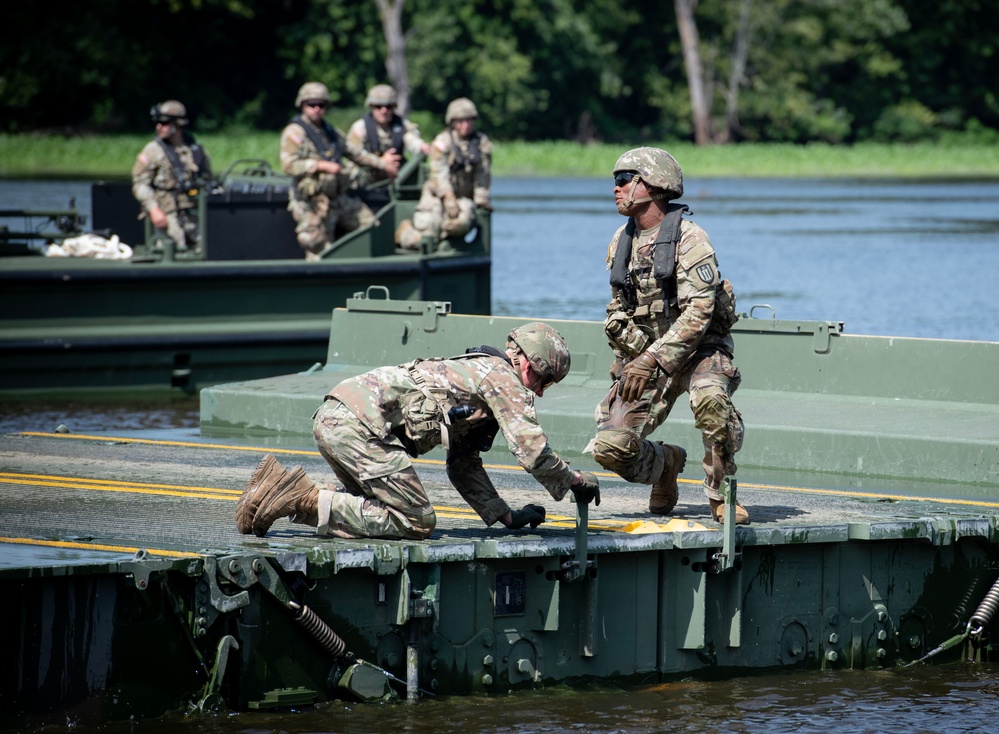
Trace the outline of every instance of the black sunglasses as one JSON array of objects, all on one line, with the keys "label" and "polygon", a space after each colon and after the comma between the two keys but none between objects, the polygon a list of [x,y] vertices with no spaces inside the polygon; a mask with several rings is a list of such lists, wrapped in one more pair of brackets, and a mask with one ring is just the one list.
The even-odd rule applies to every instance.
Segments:
[{"label": "black sunglasses", "polygon": [[615,186],[623,188],[629,184],[635,179],[640,177],[638,173],[633,171],[619,172],[613,178]]},{"label": "black sunglasses", "polygon": [[305,106],[312,107],[326,108],[328,105],[328,103],[321,101],[313,101],[305,101]]},{"label": "black sunglasses", "polygon": [[374,104],[370,106],[373,109],[395,109],[396,105],[390,104]]}]

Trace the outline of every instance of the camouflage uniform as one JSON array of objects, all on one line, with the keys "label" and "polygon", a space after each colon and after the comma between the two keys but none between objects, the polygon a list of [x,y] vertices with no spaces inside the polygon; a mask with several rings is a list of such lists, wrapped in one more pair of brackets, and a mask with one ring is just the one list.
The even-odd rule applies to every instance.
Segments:
[{"label": "camouflage uniform", "polygon": [[[317,173],[317,163],[324,158],[306,132],[305,126],[311,124],[302,117],[287,124],[282,132],[280,144],[280,159],[282,170],[293,178],[293,184],[289,191],[289,210],[297,223],[296,230],[298,241],[305,251],[307,259],[318,259],[318,254],[338,236],[373,223],[375,219],[372,211],[358,199],[347,194],[350,184],[350,173],[344,168],[337,174]],[[384,165],[379,157],[346,140],[340,132],[335,131],[343,157],[360,165],[381,169]],[[327,138],[325,132],[314,127],[313,133]]]},{"label": "camouflage uniform", "polygon": [[[646,439],[666,419],[679,396],[687,391],[696,427],[701,431],[704,450],[705,492],[711,501],[724,500],[719,491],[724,477],[736,473],[735,454],[742,446],[744,431],[742,417],[730,399],[742,380],[732,361],[734,346],[730,331],[736,319],[734,297],[727,282],[720,278],[715,252],[704,229],[682,217],[687,207],[668,203],[666,217],[654,231],[638,232],[632,219],[618,230],[609,244],[607,266],[614,273],[619,244],[627,232],[632,238],[625,283],[612,286],[612,297],[608,305],[605,331],[616,359],[610,370],[615,382],[596,410],[597,434],[590,446],[598,463],[627,480],[639,483],[657,482],[668,459],[665,445]],[[648,381],[638,399],[627,402],[620,398],[623,367],[643,354],[651,356],[658,368],[655,379]],[[659,230],[679,225],[679,234],[672,262],[656,261],[656,249],[665,247]],[[657,266],[672,269],[672,277],[656,278]],[[682,195],[682,177],[677,187]]]},{"label": "camouflage uniform", "polygon": [[[332,518],[323,531],[340,537],[427,538],[437,523],[432,505],[412,465],[411,455],[421,455],[442,443],[439,418],[450,406],[467,405],[485,410],[488,417],[482,421],[456,420],[450,424],[447,473],[455,488],[489,526],[511,509],[499,496],[484,469],[480,456],[482,428],[495,419],[518,463],[536,478],[557,501],[563,499],[575,477],[568,464],[552,451],[535,415],[534,394],[523,385],[517,371],[501,357],[478,353],[457,358],[421,360],[408,366],[382,367],[338,384],[315,415],[314,436],[320,451],[343,484],[345,491],[323,492],[330,507],[321,507],[320,516]],[[429,398],[413,378],[415,373],[434,399]]]},{"label": "camouflage uniform", "polygon": [[[386,129],[376,124],[376,131],[378,139],[378,148],[372,151],[368,144],[367,126],[364,117],[354,122],[349,129],[346,137],[349,143],[380,156],[393,147],[393,137],[392,128]],[[406,118],[395,118],[404,130],[402,138],[404,150],[398,151],[412,157],[421,153],[424,142],[416,125]],[[349,166],[352,185],[356,188],[370,185],[386,179],[387,177],[383,170],[364,166],[353,165]]]},{"label": "camouflage uniform", "polygon": [[[468,138],[463,138],[449,128],[436,136],[431,145],[429,178],[425,181],[412,223],[413,228],[400,234],[399,243],[404,249],[418,249],[424,236],[436,242],[450,237],[463,236],[471,230],[476,220],[476,207],[490,208],[491,166],[492,143],[484,133],[475,129]],[[456,197],[459,212],[456,218],[445,216],[443,198],[452,194]]]},{"label": "camouflage uniform", "polygon": [[[174,241],[178,250],[184,250],[198,246],[197,202],[187,189],[179,189],[178,177],[160,142],[153,140],[147,144],[138,155],[132,170],[132,193],[142,207],[140,218],[147,218],[150,210],[157,206],[167,215],[167,233]],[[184,143],[174,147],[168,142],[163,142],[175,150],[189,181],[196,181],[210,176],[210,163],[205,153],[203,166],[198,167],[192,145],[197,145],[186,135]]]}]

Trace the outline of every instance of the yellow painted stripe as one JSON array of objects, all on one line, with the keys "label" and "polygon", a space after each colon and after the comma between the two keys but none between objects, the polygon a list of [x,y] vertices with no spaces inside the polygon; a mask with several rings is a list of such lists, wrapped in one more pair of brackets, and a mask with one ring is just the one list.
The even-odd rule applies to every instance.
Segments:
[{"label": "yellow painted stripe", "polygon": [[191,552],[135,547],[110,545],[69,541],[43,540],[38,539],[7,537],[0,536],[0,544],[4,543],[85,550],[93,550],[133,554],[142,549],[151,555],[168,557],[189,558],[200,558],[201,554]]},{"label": "yellow painted stripe", "polygon": [[[902,501],[933,502],[978,507],[999,508],[999,503],[981,500],[967,500],[886,493],[843,490],[836,490],[745,482],[739,481],[739,488],[756,489],[784,492],[817,494],[842,497]],[[21,435],[51,438],[117,442],[195,448],[206,448],[261,453],[319,456],[319,452],[314,450],[290,449],[281,449],[266,447],[256,447],[146,439],[68,434],[56,434],[41,432],[22,432]],[[483,464],[487,468],[502,470],[524,470],[519,465]],[[446,463],[440,460],[422,459],[414,459],[415,464],[442,466]],[[698,486],[702,485],[702,480],[678,478],[678,483]],[[605,471],[595,472],[598,477],[617,479],[618,475]]]}]

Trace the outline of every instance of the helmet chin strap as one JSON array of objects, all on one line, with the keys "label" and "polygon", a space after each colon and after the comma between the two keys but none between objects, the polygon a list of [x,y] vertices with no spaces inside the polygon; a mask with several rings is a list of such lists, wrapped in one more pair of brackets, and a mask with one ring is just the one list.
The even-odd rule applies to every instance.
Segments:
[{"label": "helmet chin strap", "polygon": [[636,204],[644,203],[648,202],[661,200],[666,198],[666,193],[662,191],[656,191],[656,193],[640,198],[634,198],[634,192],[640,179],[640,176],[635,176],[632,181],[628,194],[628,198],[623,203],[623,209],[626,211]]}]

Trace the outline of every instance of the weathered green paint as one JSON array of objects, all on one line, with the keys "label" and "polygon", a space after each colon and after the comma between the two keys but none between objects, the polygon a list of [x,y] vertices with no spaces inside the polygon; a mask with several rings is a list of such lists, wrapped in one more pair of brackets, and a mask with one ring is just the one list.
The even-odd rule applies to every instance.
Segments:
[{"label": "weathered green paint", "polygon": [[[841,475],[999,487],[999,387],[985,376],[999,372],[999,343],[854,336],[840,333],[839,325],[831,322],[777,321],[745,317],[735,326],[736,360],[744,378],[735,400],[747,424],[746,444],[738,456],[741,467],[824,472]],[[311,416],[327,391],[341,380],[380,365],[402,363],[415,357],[451,355],[484,343],[503,346],[507,333],[524,319],[453,314],[444,303],[399,302],[371,298],[353,299],[332,314],[330,347],[322,370],[246,383],[218,386],[202,392],[202,429],[207,435],[311,435]],[[536,403],[540,418],[558,451],[578,456],[594,433],[593,409],[609,385],[607,343],[598,322],[550,321],[568,341],[573,359],[569,376]],[[670,419],[656,434],[659,439],[688,446],[700,444],[688,406],[678,405]],[[817,352],[815,342],[817,332],[829,337]]]}]

